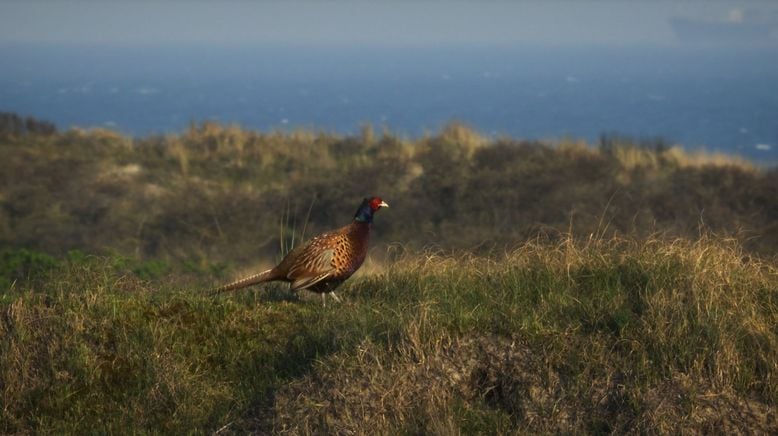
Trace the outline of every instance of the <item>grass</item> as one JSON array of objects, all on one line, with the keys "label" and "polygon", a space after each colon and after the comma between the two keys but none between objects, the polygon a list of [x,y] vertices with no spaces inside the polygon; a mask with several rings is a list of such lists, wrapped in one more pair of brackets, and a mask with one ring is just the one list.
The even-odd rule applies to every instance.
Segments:
[{"label": "grass", "polygon": [[776,432],[778,391],[778,270],[772,261],[745,254],[737,242],[704,237],[699,240],[565,239],[558,243],[533,241],[505,254],[486,256],[425,252],[402,256],[378,272],[350,280],[342,289],[343,304],[322,308],[317,299],[289,300],[282,288],[272,286],[211,299],[174,273],[141,280],[135,268],[109,258],[82,256],[60,261],[40,280],[19,280],[0,294],[0,433],[165,432],[390,433],[589,433]]}]

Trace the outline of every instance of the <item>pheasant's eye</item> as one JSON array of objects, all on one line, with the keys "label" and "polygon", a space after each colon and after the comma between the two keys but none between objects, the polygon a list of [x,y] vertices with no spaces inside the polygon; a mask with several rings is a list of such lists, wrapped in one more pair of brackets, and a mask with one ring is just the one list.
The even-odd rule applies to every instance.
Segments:
[{"label": "pheasant's eye", "polygon": [[382,202],[381,198],[375,197],[371,199],[370,203],[371,209],[375,210],[379,209]]}]

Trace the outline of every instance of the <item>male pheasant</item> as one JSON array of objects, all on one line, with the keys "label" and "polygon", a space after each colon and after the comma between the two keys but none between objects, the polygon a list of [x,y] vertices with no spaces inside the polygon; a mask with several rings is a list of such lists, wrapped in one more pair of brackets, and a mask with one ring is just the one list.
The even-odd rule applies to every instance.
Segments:
[{"label": "male pheasant", "polygon": [[213,291],[217,293],[239,289],[260,283],[275,281],[291,282],[290,289],[294,292],[304,289],[322,294],[322,303],[326,305],[326,294],[331,294],[336,301],[341,301],[333,291],[354,273],[362,264],[366,257],[373,214],[383,207],[389,207],[380,197],[364,198],[357,211],[352,222],[344,227],[316,236],[306,244],[299,246],[286,255],[278,265],[271,269],[222,286]]}]

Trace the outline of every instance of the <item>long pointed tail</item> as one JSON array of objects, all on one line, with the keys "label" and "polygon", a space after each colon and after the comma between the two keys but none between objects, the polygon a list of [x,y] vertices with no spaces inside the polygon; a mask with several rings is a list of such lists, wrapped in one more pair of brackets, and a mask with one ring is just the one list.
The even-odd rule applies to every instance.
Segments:
[{"label": "long pointed tail", "polygon": [[213,289],[210,293],[215,294],[236,290],[256,284],[273,280],[274,278],[272,274],[273,270],[271,269],[260,273],[249,276]]}]

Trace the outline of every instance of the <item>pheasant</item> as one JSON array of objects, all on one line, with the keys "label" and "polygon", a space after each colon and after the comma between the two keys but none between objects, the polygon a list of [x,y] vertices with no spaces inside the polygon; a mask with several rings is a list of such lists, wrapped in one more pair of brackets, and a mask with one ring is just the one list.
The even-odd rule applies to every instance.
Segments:
[{"label": "pheasant", "polygon": [[378,197],[371,197],[363,200],[350,224],[335,230],[318,235],[305,244],[299,246],[287,254],[279,264],[272,269],[238,280],[215,289],[215,293],[230,291],[261,283],[273,281],[285,281],[290,283],[290,289],[294,292],[305,289],[322,295],[322,302],[326,307],[326,295],[330,294],[336,301],[341,302],[334,290],[354,273],[362,264],[366,257],[371,225],[374,213],[388,204]]}]

